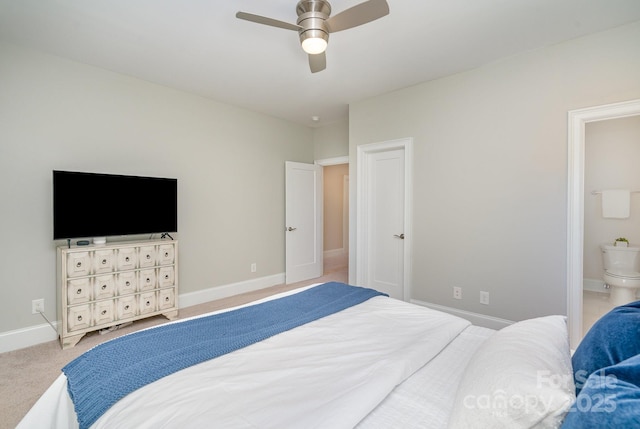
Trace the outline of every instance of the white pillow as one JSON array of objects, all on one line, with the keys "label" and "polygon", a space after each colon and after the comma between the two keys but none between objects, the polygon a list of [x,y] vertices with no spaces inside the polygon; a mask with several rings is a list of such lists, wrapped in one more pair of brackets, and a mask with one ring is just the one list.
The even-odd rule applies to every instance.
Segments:
[{"label": "white pillow", "polygon": [[448,428],[483,428],[558,428],[575,399],[575,393],[566,320],[565,316],[548,316],[518,322],[495,333],[480,347],[466,368],[459,386]]}]

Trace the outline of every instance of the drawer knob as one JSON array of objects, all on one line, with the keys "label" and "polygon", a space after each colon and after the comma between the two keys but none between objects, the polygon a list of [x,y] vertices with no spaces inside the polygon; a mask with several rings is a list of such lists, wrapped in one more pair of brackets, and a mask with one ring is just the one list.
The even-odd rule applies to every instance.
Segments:
[{"label": "drawer knob", "polygon": [[165,252],[164,256],[167,257],[169,256],[169,253],[167,252]]},{"label": "drawer knob", "polygon": [[147,254],[146,257],[147,260],[151,259],[151,255],[149,254]]},{"label": "drawer knob", "polygon": [[104,265],[107,263],[107,259],[103,259],[102,262],[103,266]]},{"label": "drawer knob", "polygon": [[83,319],[81,315],[80,314],[77,318],[78,321],[82,321]]},{"label": "drawer knob", "polygon": [[101,288],[102,290],[106,290],[107,289],[107,285],[105,284],[103,284]]},{"label": "drawer knob", "polygon": [[165,296],[165,302],[169,302],[170,300],[171,299],[167,296],[166,298]]},{"label": "drawer knob", "polygon": [[76,265],[77,268],[80,268],[82,266],[82,262],[77,262]]},{"label": "drawer knob", "polygon": [[169,279],[169,275],[167,274],[165,274],[165,280],[168,280]]},{"label": "drawer knob", "polygon": [[126,283],[125,283],[127,287],[130,286],[130,281],[126,281]]},{"label": "drawer knob", "polygon": [[82,293],[82,289],[77,289],[76,293],[78,294],[78,295]]},{"label": "drawer knob", "polygon": [[108,312],[106,310],[102,310],[101,315],[105,316],[104,315]]},{"label": "drawer knob", "polygon": [[129,310],[130,306],[128,305],[127,304],[124,308],[124,310]]},{"label": "drawer knob", "polygon": [[150,306],[150,302],[148,299],[145,304],[147,305],[145,306]]},{"label": "drawer knob", "polygon": [[131,259],[127,256],[126,258],[125,256],[125,262],[129,262],[130,260]]}]

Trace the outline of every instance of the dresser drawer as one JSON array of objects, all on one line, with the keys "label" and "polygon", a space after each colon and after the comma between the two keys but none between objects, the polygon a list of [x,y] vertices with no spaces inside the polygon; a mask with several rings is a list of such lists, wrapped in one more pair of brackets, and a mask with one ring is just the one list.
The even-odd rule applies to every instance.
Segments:
[{"label": "dresser drawer", "polygon": [[120,296],[135,293],[137,290],[138,277],[138,273],[134,271],[128,271],[126,272],[118,273],[116,276],[116,285],[117,295]]},{"label": "dresser drawer", "polygon": [[156,265],[157,253],[156,246],[140,246],[139,249],[139,267],[141,268],[152,267]]},{"label": "dresser drawer", "polygon": [[144,270],[140,270],[138,283],[140,291],[144,291],[154,289],[156,288],[157,281],[156,270],[154,269],[148,269]]},{"label": "dresser drawer", "polygon": [[94,274],[100,274],[113,272],[115,264],[114,263],[114,251],[110,249],[106,250],[98,250],[94,251],[93,258]]},{"label": "dresser drawer", "polygon": [[94,277],[93,283],[94,299],[103,299],[113,297],[115,293],[115,282],[114,275],[105,275],[101,276]]},{"label": "dresser drawer", "polygon": [[114,306],[114,300],[108,300],[106,301],[102,301],[95,303],[94,308],[93,314],[94,320],[94,325],[102,325],[107,324],[115,320]]},{"label": "dresser drawer", "polygon": [[92,298],[92,290],[90,278],[84,278],[69,280],[67,283],[67,304],[71,305],[84,303],[89,302]]},{"label": "dresser drawer", "polygon": [[75,306],[68,308],[67,317],[67,330],[70,332],[76,331],[88,328],[91,326],[91,307],[89,303],[85,305]]},{"label": "dresser drawer", "polygon": [[137,263],[138,257],[135,246],[126,248],[118,249],[117,252],[116,262],[117,270],[120,271],[131,270],[137,268]]},{"label": "dresser drawer", "polygon": [[79,277],[89,275],[91,272],[91,257],[89,252],[73,252],[75,253],[70,253],[67,257],[66,271],[67,277]]},{"label": "dresser drawer", "polygon": [[161,310],[173,307],[175,306],[175,291],[172,287],[168,289],[163,289],[158,292],[158,309]]},{"label": "dresser drawer", "polygon": [[137,296],[133,295],[129,296],[123,297],[117,299],[116,304],[116,314],[118,319],[124,319],[131,318],[137,315]]},{"label": "dresser drawer", "polygon": [[174,285],[175,277],[175,271],[173,266],[168,266],[166,267],[162,267],[158,269],[158,287],[169,287]]},{"label": "dresser drawer", "polygon": [[157,308],[156,291],[150,292],[144,292],[139,295],[139,314],[143,314],[155,312]]},{"label": "dresser drawer", "polygon": [[175,259],[175,246],[171,244],[162,245],[158,246],[159,248],[158,252],[159,256],[158,257],[158,261],[160,265],[170,265],[174,263]]}]

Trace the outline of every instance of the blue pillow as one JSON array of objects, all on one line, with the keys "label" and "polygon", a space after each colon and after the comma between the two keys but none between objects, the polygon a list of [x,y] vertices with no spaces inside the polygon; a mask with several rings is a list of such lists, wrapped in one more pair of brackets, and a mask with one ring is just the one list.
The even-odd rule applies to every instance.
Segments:
[{"label": "blue pillow", "polygon": [[590,375],[600,369],[614,365],[640,353],[640,300],[613,309],[594,324],[585,336],[572,357],[572,363],[577,396]]},{"label": "blue pillow", "polygon": [[640,354],[615,365],[600,369],[589,376],[582,390],[567,415],[560,429],[580,429],[629,428],[640,428]]}]

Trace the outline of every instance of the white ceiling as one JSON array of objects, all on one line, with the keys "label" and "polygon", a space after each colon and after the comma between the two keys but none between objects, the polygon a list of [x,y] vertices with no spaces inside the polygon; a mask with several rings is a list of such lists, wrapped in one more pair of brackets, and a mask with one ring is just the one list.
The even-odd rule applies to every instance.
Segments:
[{"label": "white ceiling", "polygon": [[[349,104],[366,98],[480,66],[504,57],[640,20],[640,0],[388,0],[391,14],[371,23],[331,35],[327,52],[327,69],[314,75],[309,71],[306,53],[301,50],[296,32],[252,23],[234,18],[238,10],[296,23],[295,0],[0,0],[0,39],[167,86],[310,126],[320,125],[347,118]],[[357,4],[363,0],[332,0],[333,15]],[[318,122],[311,121],[312,116],[321,117]]]}]

